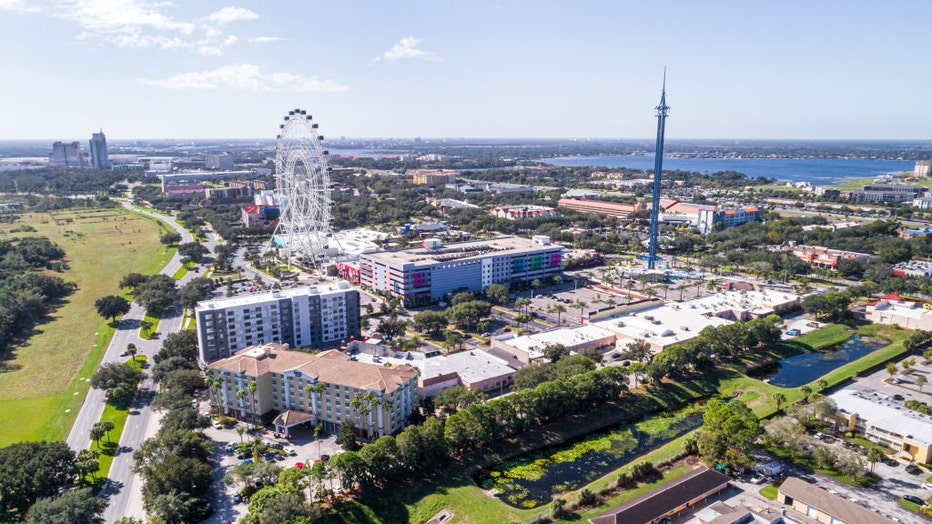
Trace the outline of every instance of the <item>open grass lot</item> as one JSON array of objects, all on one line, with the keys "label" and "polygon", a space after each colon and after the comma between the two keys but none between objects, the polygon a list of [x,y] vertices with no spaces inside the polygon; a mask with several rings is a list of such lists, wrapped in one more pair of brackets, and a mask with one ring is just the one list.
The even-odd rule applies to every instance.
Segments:
[{"label": "open grass lot", "polygon": [[[738,363],[733,367],[724,366],[689,380],[665,381],[662,388],[641,388],[625,397],[624,402],[599,407],[584,417],[573,417],[469,454],[462,460],[443,469],[442,477],[408,483],[337,505],[332,511],[330,521],[357,523],[423,523],[444,508],[455,512],[451,522],[484,523],[533,522],[537,515],[550,515],[549,505],[526,510],[514,508],[483,492],[472,480],[472,473],[478,469],[520,454],[609,426],[633,414],[669,409],[697,399],[717,395],[736,398],[746,403],[762,419],[778,413],[774,393],[783,393],[788,403],[802,399],[803,393],[797,388],[781,388],[749,377],[738,371],[743,365]],[[794,340],[798,344],[793,351],[803,352],[835,345],[855,334],[886,339],[890,344],[823,377],[831,387],[869,369],[874,368],[903,353],[902,342],[910,332],[882,326],[849,322],[820,330]],[[648,460],[655,464],[673,457],[680,452],[687,434],[586,485],[587,489],[597,492],[613,484],[620,471],[637,462]],[[596,508],[578,511],[562,522],[581,522],[658,485],[654,483],[620,493]],[[665,473],[664,482],[683,474],[687,468],[678,465]],[[562,494],[571,504],[577,502],[578,492]],[[809,385],[815,391],[819,391],[818,380]]]},{"label": "open grass lot", "polygon": [[[33,336],[14,350],[11,371],[0,373],[0,446],[24,440],[64,439],[90,386],[87,382],[100,360],[113,331],[95,311],[94,302],[103,295],[120,294],[118,283],[121,277],[130,272],[153,274],[159,271],[175,252],[159,244],[161,229],[158,222],[120,209],[93,209],[25,214],[16,223],[0,225],[0,237],[31,236],[46,236],[63,248],[67,255],[68,269],[60,275],[66,280],[78,283],[78,290],[66,299],[66,303],[51,314],[47,322],[38,325]],[[8,234],[7,230],[29,224],[36,232]]]}]

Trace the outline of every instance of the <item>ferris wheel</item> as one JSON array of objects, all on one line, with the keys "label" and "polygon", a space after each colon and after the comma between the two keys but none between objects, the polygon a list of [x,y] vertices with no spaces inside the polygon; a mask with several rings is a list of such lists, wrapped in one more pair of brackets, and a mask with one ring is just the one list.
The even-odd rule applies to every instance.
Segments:
[{"label": "ferris wheel", "polygon": [[288,112],[280,126],[276,152],[275,166],[276,194],[282,210],[277,227],[271,241],[279,247],[286,247],[288,252],[288,264],[290,269],[292,255],[303,254],[316,269],[320,270],[331,228],[329,168],[326,161],[327,151],[322,148],[323,136],[318,134],[318,125],[312,122],[312,117],[304,110],[296,109]]}]

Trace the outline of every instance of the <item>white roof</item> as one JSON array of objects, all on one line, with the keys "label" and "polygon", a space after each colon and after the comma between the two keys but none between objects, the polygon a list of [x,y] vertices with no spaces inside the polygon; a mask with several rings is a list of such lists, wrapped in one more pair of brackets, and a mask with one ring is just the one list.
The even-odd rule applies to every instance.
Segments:
[{"label": "white roof", "polygon": [[222,298],[200,302],[196,306],[197,311],[209,309],[221,309],[277,301],[283,298],[291,298],[299,296],[320,295],[325,295],[344,292],[353,288],[346,280],[315,286],[304,286],[254,294]]},{"label": "white roof", "polygon": [[762,289],[761,291],[741,290],[729,290],[688,301],[680,304],[685,308],[711,312],[715,314],[727,311],[743,311],[759,315],[765,315],[773,313],[775,309],[798,300],[798,295],[788,292],[769,289]]},{"label": "white roof", "polygon": [[867,425],[902,436],[913,442],[925,445],[932,445],[932,417],[924,415],[893,403],[874,397],[868,393],[850,389],[844,389],[829,396],[836,402],[838,410],[851,414],[856,414],[859,418],[864,419]]},{"label": "white roof", "polygon": [[464,383],[472,384],[484,380],[514,373],[515,369],[508,366],[504,360],[481,350],[472,350],[426,358],[423,353],[413,352],[407,353],[405,357],[376,357],[372,354],[361,352],[354,356],[360,361],[377,364],[407,365],[417,368],[421,371],[421,380],[427,380],[442,375],[457,373]]},{"label": "white roof", "polygon": [[615,336],[612,332],[595,325],[585,325],[569,328],[560,328],[532,335],[519,336],[507,341],[508,344],[528,353],[531,359],[539,358],[543,356],[542,350],[548,345],[561,344],[570,349],[597,340]]},{"label": "white roof", "polygon": [[684,304],[663,305],[635,312],[631,314],[601,321],[593,322],[593,326],[609,330],[628,340],[642,340],[655,346],[666,347],[695,338],[706,327],[716,327],[733,323],[731,321],[717,317],[702,309],[692,309]]},{"label": "white roof", "polygon": [[894,301],[880,300],[874,307],[874,311],[883,311],[898,315],[902,317],[912,318],[917,320],[927,315],[932,315],[932,311],[917,307],[917,303],[913,302],[909,302],[903,303]]}]

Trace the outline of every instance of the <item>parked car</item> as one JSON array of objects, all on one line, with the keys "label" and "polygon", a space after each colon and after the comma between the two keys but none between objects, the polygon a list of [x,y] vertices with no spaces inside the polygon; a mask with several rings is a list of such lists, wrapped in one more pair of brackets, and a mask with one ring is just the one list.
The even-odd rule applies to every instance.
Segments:
[{"label": "parked car", "polygon": [[766,477],[760,474],[758,474],[753,477],[750,482],[753,484],[761,484],[765,482],[766,481]]},{"label": "parked car", "polygon": [[801,332],[800,331],[799,329],[790,329],[792,330],[788,330],[786,333],[787,336],[799,336]]},{"label": "parked car", "polygon": [[925,482],[921,484],[921,486],[923,489],[932,490],[932,483],[928,482]]},{"label": "parked car", "polygon": [[903,401],[904,399],[904,397],[903,396],[899,394],[896,394],[892,396],[895,401]]},{"label": "parked car", "polygon": [[905,500],[921,506],[925,505],[923,500],[917,496],[908,494],[901,497]]},{"label": "parked car", "polygon": [[915,475],[917,475],[921,473],[921,469],[915,465],[913,464],[909,464],[911,465],[906,466],[905,471],[910,474]]}]

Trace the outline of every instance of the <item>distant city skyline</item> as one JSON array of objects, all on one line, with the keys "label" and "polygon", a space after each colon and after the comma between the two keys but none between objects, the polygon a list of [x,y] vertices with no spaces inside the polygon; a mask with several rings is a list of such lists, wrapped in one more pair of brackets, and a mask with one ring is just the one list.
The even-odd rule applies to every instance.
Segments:
[{"label": "distant city skyline", "polygon": [[294,108],[308,109],[326,137],[652,138],[663,67],[667,66],[668,139],[848,139],[923,140],[932,138],[932,99],[926,94],[932,73],[925,65],[929,45],[921,23],[932,15],[932,3],[917,0],[888,3],[681,1],[668,3],[595,1],[578,3],[549,1],[401,2],[201,1],[176,3],[140,0],[0,0],[0,67],[6,80],[0,84],[0,140],[37,139],[86,141],[93,130],[104,129],[110,142],[131,139],[275,138],[282,115]]}]

